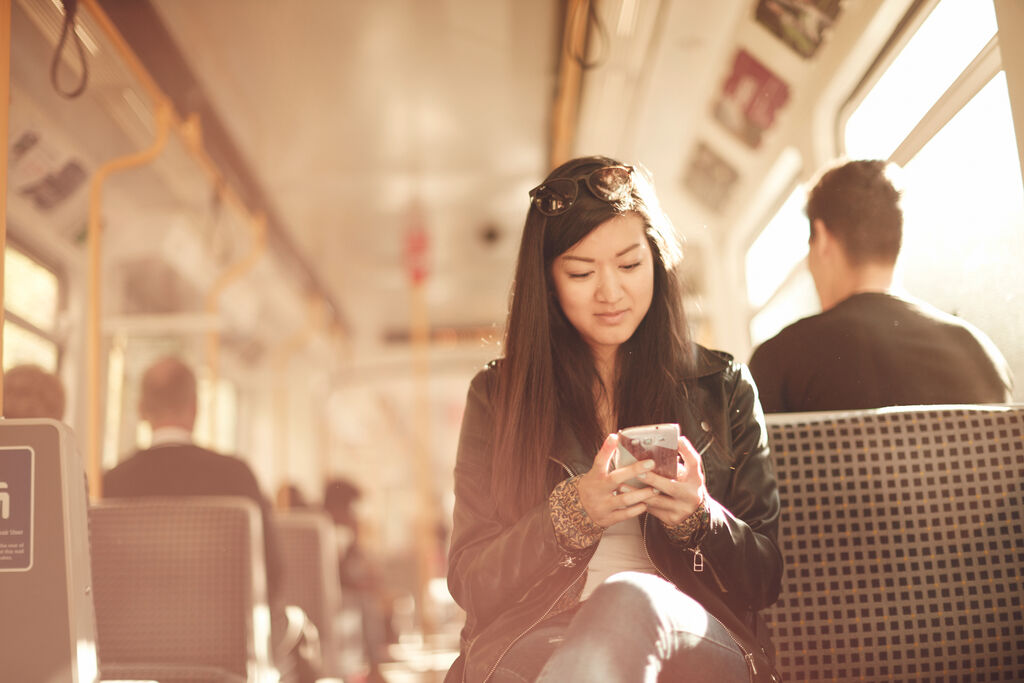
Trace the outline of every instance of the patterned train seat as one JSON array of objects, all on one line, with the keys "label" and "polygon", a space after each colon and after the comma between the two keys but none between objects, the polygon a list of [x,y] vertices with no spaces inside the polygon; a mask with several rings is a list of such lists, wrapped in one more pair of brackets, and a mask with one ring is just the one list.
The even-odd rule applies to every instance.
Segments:
[{"label": "patterned train seat", "polygon": [[765,613],[776,643],[780,668],[787,681],[1024,681],[1024,615],[1021,580],[1024,575],[1024,494],[1024,406],[907,407],[840,413],[769,415],[769,431],[782,501],[780,543],[786,564],[781,599]]}]

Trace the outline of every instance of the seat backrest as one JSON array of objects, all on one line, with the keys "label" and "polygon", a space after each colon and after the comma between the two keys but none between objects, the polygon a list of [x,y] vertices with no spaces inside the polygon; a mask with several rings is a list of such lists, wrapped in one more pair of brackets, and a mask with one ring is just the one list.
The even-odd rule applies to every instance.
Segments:
[{"label": "seat backrest", "polygon": [[86,514],[87,504],[85,472],[71,430],[64,424],[48,419],[0,419],[0,680],[93,683],[98,675],[95,644],[95,621],[89,587],[91,582]]},{"label": "seat backrest", "polygon": [[781,497],[780,545],[786,565],[779,602],[764,613],[774,636],[781,671],[787,681],[883,681],[1024,680],[1024,612],[1022,608],[1024,479],[1024,406],[913,406],[866,411],[768,416],[769,433]]},{"label": "seat backrest", "polygon": [[269,664],[269,627],[260,510],[247,498],[194,497],[190,498],[158,498],[102,501],[89,510],[92,545],[94,591],[101,670],[140,665],[217,668],[242,679],[254,680]]},{"label": "seat backrest", "polygon": [[284,563],[284,575],[281,596],[285,604],[300,606],[319,631],[325,675],[338,675],[340,646],[336,623],[341,607],[341,593],[339,575],[339,557],[332,520],[326,512],[311,510],[293,510],[275,513],[272,520]]}]

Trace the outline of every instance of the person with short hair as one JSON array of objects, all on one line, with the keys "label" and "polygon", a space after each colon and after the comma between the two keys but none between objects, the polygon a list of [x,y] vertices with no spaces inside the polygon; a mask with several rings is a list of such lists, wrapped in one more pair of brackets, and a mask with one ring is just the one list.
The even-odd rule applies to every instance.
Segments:
[{"label": "person with short hair", "polygon": [[65,393],[60,377],[35,364],[24,364],[11,367],[3,373],[3,416],[7,418],[50,418],[56,420],[63,420],[65,409]]},{"label": "person with short hair", "polygon": [[177,356],[165,356],[154,362],[143,374],[139,404],[139,415],[152,427],[152,446],[135,453],[104,474],[103,481],[103,496],[111,498],[128,498],[162,496],[239,496],[249,498],[259,505],[262,517],[268,592],[273,605],[275,592],[280,588],[283,564],[270,520],[271,508],[248,464],[239,458],[221,454],[194,444],[192,435],[197,413],[197,384],[195,375],[189,366]]},{"label": "person with short hair", "polygon": [[1008,363],[990,339],[978,328],[925,302],[897,293],[892,282],[901,245],[903,222],[900,192],[891,178],[892,166],[880,160],[853,160],[826,171],[809,194],[806,212],[811,227],[807,260],[823,312],[795,322],[756,348],[749,363],[765,413],[865,409],[896,405],[1001,403],[1012,401],[1012,380]]},{"label": "person with short hair", "polygon": [[[470,383],[454,471],[455,499],[447,581],[452,595],[466,613],[459,654],[445,681],[602,681],[607,683],[663,680],[772,681],[774,648],[758,611],[774,602],[780,591],[783,560],[776,541],[780,501],[769,455],[765,423],[748,370],[729,355],[699,346],[689,338],[679,271],[682,248],[645,171],[606,157],[582,157],[559,166],[532,191],[517,262],[502,358],[481,370]],[[682,435],[662,454],[670,472],[649,469],[649,460],[613,466],[619,428],[676,422]]]}]

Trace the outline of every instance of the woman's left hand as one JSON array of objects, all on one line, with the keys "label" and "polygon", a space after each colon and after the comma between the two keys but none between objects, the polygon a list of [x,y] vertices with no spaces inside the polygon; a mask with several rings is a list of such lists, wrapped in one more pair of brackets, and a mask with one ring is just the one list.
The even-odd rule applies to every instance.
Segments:
[{"label": "woman's left hand", "polygon": [[[669,526],[678,525],[695,511],[706,494],[704,473],[700,456],[686,437],[680,436],[678,443],[678,449],[682,462],[677,464],[676,480],[670,479],[651,472],[639,475],[645,483],[658,491],[659,495],[652,496],[646,500],[647,512]],[[628,492],[635,489],[623,484],[618,490]]]}]

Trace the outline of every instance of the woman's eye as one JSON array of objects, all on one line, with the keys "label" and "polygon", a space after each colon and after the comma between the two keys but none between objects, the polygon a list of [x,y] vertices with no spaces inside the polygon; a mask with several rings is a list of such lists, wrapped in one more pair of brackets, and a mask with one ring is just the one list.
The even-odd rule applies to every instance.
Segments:
[{"label": "woman's eye", "polygon": [[622,269],[628,271],[632,270],[640,266],[642,262],[638,261],[633,263],[627,264],[621,266]]},{"label": "woman's eye", "polygon": [[591,272],[586,272],[584,273],[568,273],[568,277],[572,279],[583,279],[589,276]]}]

